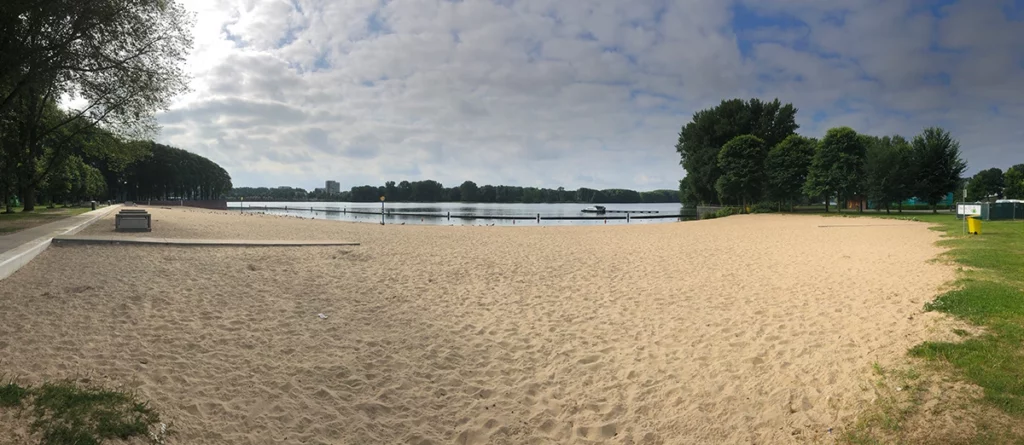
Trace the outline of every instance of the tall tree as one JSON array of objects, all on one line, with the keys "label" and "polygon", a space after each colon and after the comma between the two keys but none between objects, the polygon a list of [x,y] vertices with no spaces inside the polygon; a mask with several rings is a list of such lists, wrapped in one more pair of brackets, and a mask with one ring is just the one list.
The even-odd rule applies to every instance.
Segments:
[{"label": "tall tree", "polygon": [[720,201],[738,201],[744,206],[757,200],[760,196],[765,184],[765,170],[764,165],[767,152],[764,141],[756,136],[744,135],[735,138],[724,145],[718,155],[718,165],[722,173],[716,184],[716,188],[720,196]]},{"label": "tall tree", "polygon": [[949,193],[955,190],[966,167],[966,163],[960,157],[959,142],[953,139],[947,131],[937,127],[930,127],[914,138],[912,144],[912,161],[917,169],[916,188],[916,195],[932,206],[933,213],[937,213],[937,204]]},{"label": "tall tree", "polygon": [[892,203],[900,203],[911,196],[912,182],[906,178],[912,178],[912,167],[910,161],[911,148],[909,142],[901,136],[897,135],[892,137],[872,138],[868,140],[867,155],[865,165],[865,189],[867,197],[885,208],[886,212],[890,214]]},{"label": "tall tree", "polygon": [[765,160],[766,190],[769,198],[779,203],[780,209],[783,203],[788,203],[792,211],[794,202],[802,196],[810,165],[815,152],[816,140],[797,135],[791,135],[770,149]]},{"label": "tall tree", "polygon": [[742,135],[752,135],[762,139],[767,147],[772,147],[793,133],[798,127],[795,121],[796,109],[790,104],[783,105],[777,98],[771,102],[765,102],[758,99],[748,100],[735,99],[723,101],[716,107],[699,111],[694,114],[691,121],[683,126],[680,132],[676,149],[681,157],[681,164],[686,171],[691,192],[701,203],[717,202],[719,195],[716,189],[717,180],[722,173],[718,165],[718,155],[724,145],[731,140]]},{"label": "tall tree", "polygon": [[837,127],[829,130],[820,142],[812,160],[804,190],[809,196],[821,196],[825,198],[827,213],[829,200],[835,196],[840,212],[843,205],[843,199],[857,193],[862,186],[862,182],[865,154],[864,140],[853,130],[848,127]]}]

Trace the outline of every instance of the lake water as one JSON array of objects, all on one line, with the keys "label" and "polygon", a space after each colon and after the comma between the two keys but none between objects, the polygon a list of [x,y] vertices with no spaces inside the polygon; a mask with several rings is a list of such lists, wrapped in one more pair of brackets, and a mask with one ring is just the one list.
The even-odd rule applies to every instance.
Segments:
[{"label": "lake water", "polygon": [[[589,214],[580,211],[591,204],[453,203],[385,203],[385,224],[470,225],[506,225],[510,226],[563,225],[646,224],[696,219],[695,209],[684,209],[680,204],[668,203],[642,204],[603,204],[609,212],[602,215]],[[255,211],[281,215],[289,215],[310,218],[373,223],[380,224],[381,205],[372,203],[323,202],[243,202],[228,202],[229,209],[239,211]],[[649,211],[658,212],[650,214],[631,213],[627,222],[625,213],[617,213],[613,211],[626,211],[630,212]],[[540,223],[535,219],[539,213]],[[569,219],[550,219],[546,218],[573,218]]]}]

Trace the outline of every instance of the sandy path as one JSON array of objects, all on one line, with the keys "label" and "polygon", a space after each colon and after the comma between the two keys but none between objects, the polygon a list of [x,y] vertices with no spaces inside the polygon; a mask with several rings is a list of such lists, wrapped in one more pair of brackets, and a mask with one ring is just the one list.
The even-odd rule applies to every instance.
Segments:
[{"label": "sandy path", "polygon": [[[104,383],[132,383],[178,428],[176,443],[414,443],[743,443],[832,442],[826,429],[842,427],[873,395],[867,387],[871,363],[899,360],[909,346],[923,339],[936,316],[921,313],[922,304],[954,275],[950,267],[928,262],[941,251],[932,244],[939,236],[920,223],[804,216],[735,216],[719,220],[634,226],[525,228],[393,226],[153,208],[156,231],[140,236],[291,239],[345,239],[364,243],[358,248],[189,248],[134,246],[53,247],[0,285],[0,372],[22,376],[29,381],[83,375]],[[84,234],[110,234],[113,221],[100,221]]]}]

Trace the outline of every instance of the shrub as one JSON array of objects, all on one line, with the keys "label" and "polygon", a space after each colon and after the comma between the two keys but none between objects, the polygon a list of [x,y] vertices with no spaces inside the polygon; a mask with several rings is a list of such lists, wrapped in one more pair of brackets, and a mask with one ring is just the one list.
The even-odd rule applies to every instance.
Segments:
[{"label": "shrub", "polygon": [[742,209],[734,207],[724,207],[714,212],[706,212],[700,215],[700,219],[712,219],[724,217],[729,216],[736,214],[742,213]]}]

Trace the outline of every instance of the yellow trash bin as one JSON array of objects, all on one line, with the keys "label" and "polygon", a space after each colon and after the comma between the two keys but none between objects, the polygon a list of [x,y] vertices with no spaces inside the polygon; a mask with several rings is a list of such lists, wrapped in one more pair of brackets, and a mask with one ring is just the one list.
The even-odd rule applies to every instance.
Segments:
[{"label": "yellow trash bin", "polygon": [[968,233],[977,235],[981,233],[981,228],[982,222],[980,218],[972,217],[974,216],[969,216],[967,221],[968,225]]}]

